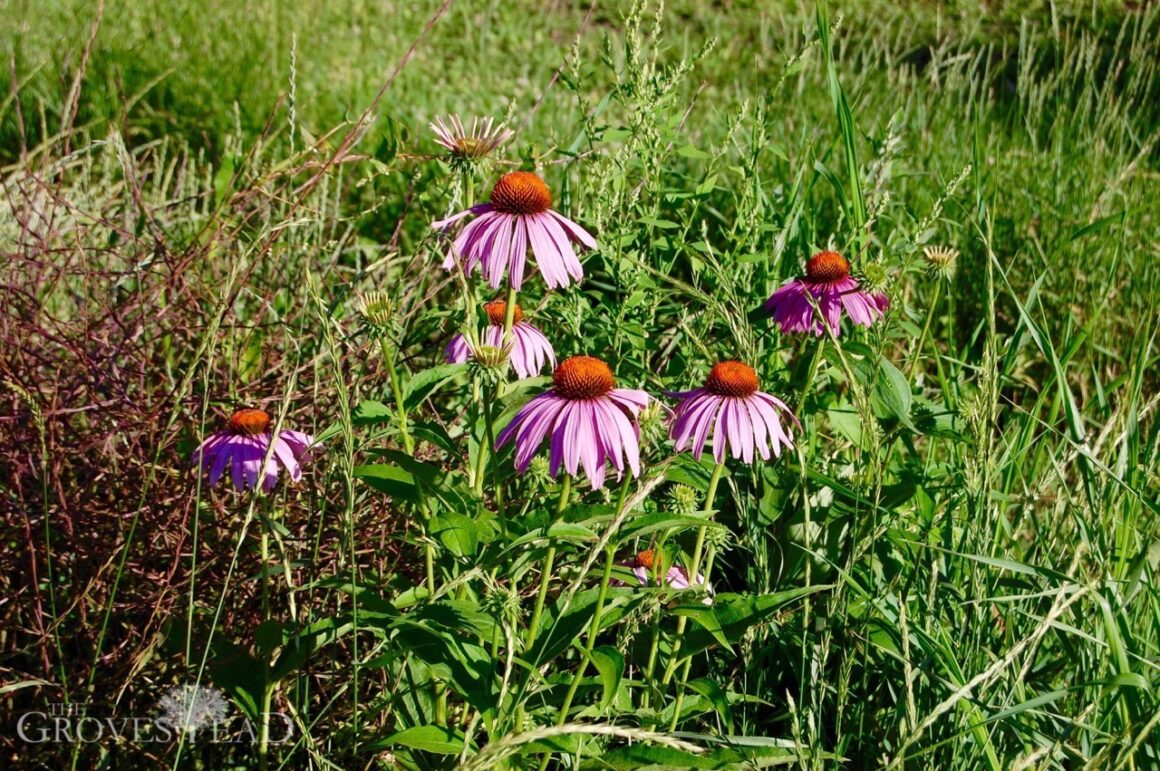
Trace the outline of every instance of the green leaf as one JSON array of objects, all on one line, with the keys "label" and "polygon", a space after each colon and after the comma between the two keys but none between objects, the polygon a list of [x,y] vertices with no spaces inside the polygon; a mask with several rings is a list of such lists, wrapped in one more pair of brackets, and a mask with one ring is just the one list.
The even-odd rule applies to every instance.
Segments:
[{"label": "green leaf", "polygon": [[363,426],[386,422],[397,422],[398,414],[394,408],[376,400],[367,400],[356,405],[351,414],[351,420],[354,425]]},{"label": "green leaf", "polygon": [[369,464],[355,467],[352,472],[354,477],[361,480],[373,488],[397,498],[409,501],[413,503],[418,503],[420,499],[419,491],[412,474],[397,466],[390,464]]},{"label": "green leaf", "polygon": [[610,705],[618,689],[625,663],[624,657],[616,648],[609,646],[599,646],[591,652],[591,661],[601,677],[603,692],[598,708],[601,712]]},{"label": "green leaf", "polygon": [[642,536],[660,530],[670,529],[675,531],[702,527],[721,530],[727,529],[726,526],[703,517],[681,515],[663,512],[638,517],[630,520],[621,528],[618,541],[622,543],[632,538]]},{"label": "green leaf", "polygon": [[404,400],[404,405],[408,412],[413,410],[455,376],[466,370],[466,364],[444,364],[421,371],[413,375],[407,384]]},{"label": "green leaf", "polygon": [[911,418],[912,394],[907,378],[890,362],[884,358],[879,358],[877,375],[874,390],[875,400],[884,413],[883,417],[895,417],[913,431],[919,433]]},{"label": "green leaf", "polygon": [[[720,630],[690,629],[682,653],[691,655],[719,643],[722,638],[731,644],[739,641],[748,629],[769,619],[785,605],[793,601],[809,595],[830,589],[832,585],[818,585],[810,587],[801,587],[777,593],[752,595],[722,594],[715,597],[712,609],[715,620]],[[694,608],[685,608],[688,615],[693,616]]]},{"label": "green leaf", "polygon": [[695,605],[682,605],[673,609],[674,614],[692,619],[697,624],[716,639],[722,646],[731,651],[730,643],[712,607],[699,602]]},{"label": "green leaf", "polygon": [[726,693],[717,683],[707,678],[701,678],[688,683],[688,687],[703,696],[711,703],[731,734],[733,729],[732,716]]},{"label": "green leaf", "polygon": [[466,739],[464,734],[456,729],[432,725],[425,725],[405,729],[383,739],[373,742],[363,749],[377,751],[396,746],[402,746],[437,754],[452,755],[462,752]]},{"label": "green leaf", "polygon": [[432,518],[430,522],[431,533],[439,538],[440,542],[455,556],[464,557],[474,555],[478,547],[480,536],[479,527],[473,519],[462,514],[449,511],[440,514]]}]

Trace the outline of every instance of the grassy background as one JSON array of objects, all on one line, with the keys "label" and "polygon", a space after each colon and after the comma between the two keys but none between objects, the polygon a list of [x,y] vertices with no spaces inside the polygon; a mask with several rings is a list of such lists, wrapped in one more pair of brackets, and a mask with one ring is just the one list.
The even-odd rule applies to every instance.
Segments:
[{"label": "grassy background", "polygon": [[[436,3],[109,3],[86,55],[95,10],[91,3],[17,1],[0,9],[0,159],[4,166],[4,377],[5,593],[2,668],[10,714],[61,697],[148,711],[161,685],[187,680],[198,624],[227,596],[219,626],[240,645],[258,613],[253,585],[229,583],[238,514],[192,491],[182,461],[213,416],[238,401],[289,400],[295,425],[320,433],[360,399],[384,390],[375,360],[350,339],[349,292],[382,285],[397,297],[412,371],[437,361],[454,297],[433,264],[426,223],[454,207],[459,193],[424,125],[442,112],[497,115],[519,130],[511,162],[540,166],[562,205],[603,234],[582,290],[539,298],[539,317],[559,331],[557,351],[608,350],[621,378],[658,390],[691,382],[706,360],[733,351],[761,360],[763,379],[790,394],[801,385],[806,351],[745,316],[815,248],[857,245],[855,178],[873,222],[858,262],[887,271],[893,300],[890,325],[861,340],[916,376],[912,399],[940,428],[870,430],[842,361],[827,357],[807,404],[809,465],[734,477],[722,515],[737,535],[720,568],[726,588],[764,592],[821,581],[839,586],[832,595],[746,637],[738,658],[697,663],[728,690],[736,733],[787,738],[866,768],[895,760],[930,768],[1156,765],[1158,602],[1156,363],[1160,10],[1112,3],[836,3],[833,57],[855,122],[856,175],[850,175],[811,4],[673,2],[631,24],[617,3],[454,3],[418,44],[354,149],[357,158],[317,173],[441,5]],[[355,442],[337,446],[306,492],[285,502],[309,578],[352,570],[395,594],[421,575],[408,521],[388,501],[348,487]],[[372,704],[388,681],[373,674],[336,694],[365,653],[348,644],[295,683],[293,697],[313,724],[313,750],[353,764],[351,694]],[[922,271],[920,247],[941,242],[962,250],[955,281],[942,289]],[[341,601],[313,591],[299,602],[320,619]],[[33,755],[6,733],[10,756],[56,764],[48,748]],[[387,711],[364,730],[377,737],[407,724]],[[701,731],[725,728],[704,699]],[[450,426],[461,405],[425,409]]]}]

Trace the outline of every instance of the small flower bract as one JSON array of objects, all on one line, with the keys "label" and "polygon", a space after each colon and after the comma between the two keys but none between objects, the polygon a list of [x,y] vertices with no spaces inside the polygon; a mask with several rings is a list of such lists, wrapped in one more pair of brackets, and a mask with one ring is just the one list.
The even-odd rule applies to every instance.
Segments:
[{"label": "small flower bract", "polygon": [[273,441],[273,454],[262,468],[272,439],[269,434],[271,419],[269,414],[259,409],[240,409],[230,417],[227,430],[215,432],[200,445],[193,455],[193,461],[203,473],[208,473],[209,485],[216,485],[228,467],[234,487],[239,490],[257,489],[259,484],[264,491],[273,489],[277,481],[279,464],[285,467],[292,481],[298,482],[302,476],[301,464],[314,442],[312,437],[304,433],[291,430],[282,430]]},{"label": "small flower bract", "polygon": [[574,356],[562,362],[553,373],[553,387],[532,399],[522,407],[497,438],[496,449],[514,439],[516,468],[521,474],[525,471],[545,438],[550,435],[550,473],[554,479],[562,466],[573,477],[581,466],[594,489],[602,488],[605,477],[605,463],[611,463],[620,478],[626,465],[635,478],[640,472],[638,414],[649,403],[649,396],[643,391],[617,388],[610,368],[602,360],[588,356]]},{"label": "small flower bract", "polygon": [[450,271],[462,259],[464,272],[469,274],[478,266],[491,287],[499,289],[507,272],[512,287],[519,291],[523,283],[527,253],[529,247],[549,288],[561,288],[581,279],[584,272],[571,242],[577,242],[588,248],[596,248],[595,238],[576,223],[551,209],[551,195],[547,186],[539,176],[530,172],[518,171],[503,175],[493,188],[489,203],[478,205],[432,224],[433,229],[444,231],[457,221],[470,215],[478,215],[456,237],[442,265]]},{"label": "small flower bract", "polygon": [[[810,332],[821,337],[827,326],[837,337],[840,333],[840,324],[843,308],[854,323],[868,327],[884,313],[889,303],[885,294],[864,291],[857,280],[850,275],[850,264],[842,255],[832,251],[823,251],[813,256],[807,263],[806,275],[790,281],[775,291],[764,306],[784,332]],[[815,311],[815,303],[821,319]]]},{"label": "small flower bract", "polygon": [[753,462],[755,450],[764,459],[769,459],[771,446],[774,455],[780,457],[781,449],[792,447],[792,434],[781,424],[783,415],[798,423],[789,409],[780,399],[760,391],[758,377],[751,367],[739,361],[724,361],[714,366],[703,387],[670,395],[679,400],[671,432],[677,451],[691,449],[694,457],[699,459],[711,431],[714,458],[719,464],[725,460],[727,447],[735,459],[740,458],[747,463]]}]

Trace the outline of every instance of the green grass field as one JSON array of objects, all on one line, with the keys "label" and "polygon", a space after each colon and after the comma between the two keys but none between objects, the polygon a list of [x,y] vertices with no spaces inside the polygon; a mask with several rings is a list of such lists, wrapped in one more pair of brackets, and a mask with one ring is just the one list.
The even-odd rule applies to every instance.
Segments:
[{"label": "green grass field", "polygon": [[[627,768],[1160,769],[1160,367],[1160,5],[1143,2],[704,2],[492,2],[8,0],[0,5],[0,340],[0,752],[11,768]],[[618,388],[647,391],[650,407],[615,412],[639,439],[639,474],[609,467],[604,487],[547,459],[587,444],[581,429],[541,445],[527,470],[496,436],[543,391],[588,409],[595,370],[546,369],[520,380],[501,349],[477,345],[471,363],[445,363],[446,344],[489,323],[480,303],[513,297],[562,360],[588,354],[608,363]],[[441,266],[450,245],[430,223],[502,195],[496,180],[517,169],[542,176],[555,209],[595,236],[579,281],[551,290],[532,257],[519,291]],[[677,393],[713,383],[721,361],[742,360],[791,413],[792,446],[769,460],[692,455],[675,440]],[[782,330],[763,304],[822,251],[843,254],[860,286],[890,300],[880,318],[818,336]],[[318,440],[295,482],[275,449],[278,484],[261,495],[199,472],[194,452],[244,407]],[[450,114],[503,121],[515,137],[482,160],[459,159],[437,144],[428,122]],[[506,341],[516,318],[500,314],[493,326]]]}]

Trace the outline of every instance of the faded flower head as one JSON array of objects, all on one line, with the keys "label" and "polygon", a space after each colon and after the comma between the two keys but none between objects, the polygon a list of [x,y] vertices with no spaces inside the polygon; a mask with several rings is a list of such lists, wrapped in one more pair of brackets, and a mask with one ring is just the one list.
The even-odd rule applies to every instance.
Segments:
[{"label": "faded flower head", "polygon": [[923,254],[931,274],[940,279],[948,280],[953,276],[956,262],[959,255],[959,251],[950,247],[938,245],[924,247]]},{"label": "faded flower head", "polygon": [[453,165],[468,165],[478,162],[509,141],[514,135],[514,131],[505,128],[503,124],[495,124],[491,117],[473,119],[470,130],[466,129],[458,115],[450,115],[445,119],[437,116],[429,126],[436,136],[436,141],[449,152]]}]

